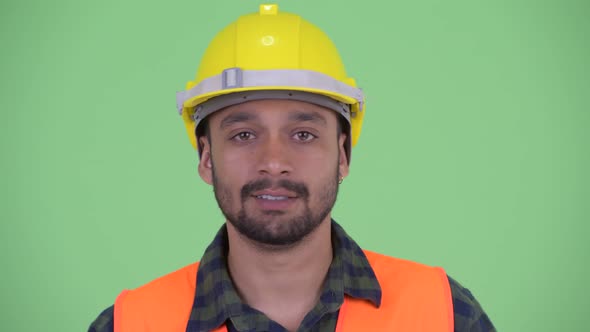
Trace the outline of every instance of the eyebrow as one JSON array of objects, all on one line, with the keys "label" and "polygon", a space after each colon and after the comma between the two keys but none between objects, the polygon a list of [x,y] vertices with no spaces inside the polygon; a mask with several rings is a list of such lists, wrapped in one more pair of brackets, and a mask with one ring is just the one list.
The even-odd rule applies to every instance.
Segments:
[{"label": "eyebrow", "polygon": [[220,123],[220,129],[223,129],[236,123],[238,123],[250,121],[254,121],[258,119],[258,116],[252,113],[246,112],[237,112],[229,115],[224,118]]},{"label": "eyebrow", "polygon": [[290,121],[301,122],[313,122],[325,126],[327,125],[327,121],[325,117],[318,113],[314,111],[297,111],[289,115],[289,119]]},{"label": "eyebrow", "polygon": [[[319,124],[327,127],[327,121],[325,117],[318,113],[314,111],[305,111],[297,110],[289,115],[289,121],[298,122],[310,122]],[[244,111],[240,112],[237,112],[230,114],[223,119],[220,123],[219,129],[224,129],[234,124],[239,123],[251,121],[254,122],[259,120],[258,115],[253,112],[249,112]]]}]

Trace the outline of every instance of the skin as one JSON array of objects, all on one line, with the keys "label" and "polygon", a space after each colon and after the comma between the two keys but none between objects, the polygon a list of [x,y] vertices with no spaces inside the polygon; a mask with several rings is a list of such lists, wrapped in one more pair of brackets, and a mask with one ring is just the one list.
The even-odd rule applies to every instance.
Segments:
[{"label": "skin", "polygon": [[[316,304],[332,258],[330,212],[336,199],[338,179],[348,176],[349,169],[344,148],[346,135],[339,132],[338,116],[334,111],[305,102],[286,100],[259,100],[231,106],[209,116],[209,135],[198,138],[202,146],[200,162],[198,168],[201,178],[207,183],[214,186],[217,201],[226,218],[229,242],[228,267],[239,294],[244,301],[290,331],[296,331],[305,316]],[[282,203],[261,199],[259,193],[291,197]]]}]

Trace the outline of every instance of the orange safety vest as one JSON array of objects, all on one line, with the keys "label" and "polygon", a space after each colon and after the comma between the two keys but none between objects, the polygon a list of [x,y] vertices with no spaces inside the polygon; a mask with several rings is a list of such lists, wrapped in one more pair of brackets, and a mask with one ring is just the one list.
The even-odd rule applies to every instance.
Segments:
[{"label": "orange safety vest", "polygon": [[[441,332],[454,332],[454,316],[450,286],[445,271],[439,267],[432,267],[409,261],[364,251],[376,275],[382,290],[382,304],[378,309],[369,301],[346,296],[340,310],[335,332],[384,331],[395,331],[412,332],[416,331]],[[114,312],[114,332],[185,332],[195,296],[198,263],[195,263],[164,276],[134,290],[125,290],[116,298]],[[213,332],[227,332],[227,328],[223,325]]]}]

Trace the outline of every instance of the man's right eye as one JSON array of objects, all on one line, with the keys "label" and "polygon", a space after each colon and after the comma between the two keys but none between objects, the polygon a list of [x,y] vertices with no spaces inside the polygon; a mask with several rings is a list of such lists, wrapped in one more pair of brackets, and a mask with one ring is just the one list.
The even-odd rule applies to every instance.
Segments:
[{"label": "man's right eye", "polygon": [[232,140],[241,141],[247,141],[252,139],[256,137],[254,135],[252,132],[244,131],[243,132],[239,132],[239,133],[232,137]]}]

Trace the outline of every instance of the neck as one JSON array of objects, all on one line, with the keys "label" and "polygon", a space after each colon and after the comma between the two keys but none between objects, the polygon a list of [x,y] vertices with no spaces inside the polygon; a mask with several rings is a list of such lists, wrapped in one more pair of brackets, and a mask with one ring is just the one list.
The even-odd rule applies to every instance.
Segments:
[{"label": "neck", "polygon": [[243,301],[252,307],[260,311],[290,330],[296,330],[305,316],[315,305],[319,298],[326,275],[332,260],[331,225],[329,215],[313,232],[296,244],[283,248],[275,248],[261,246],[244,237],[228,221],[227,226],[229,243],[228,266],[235,286]]}]

